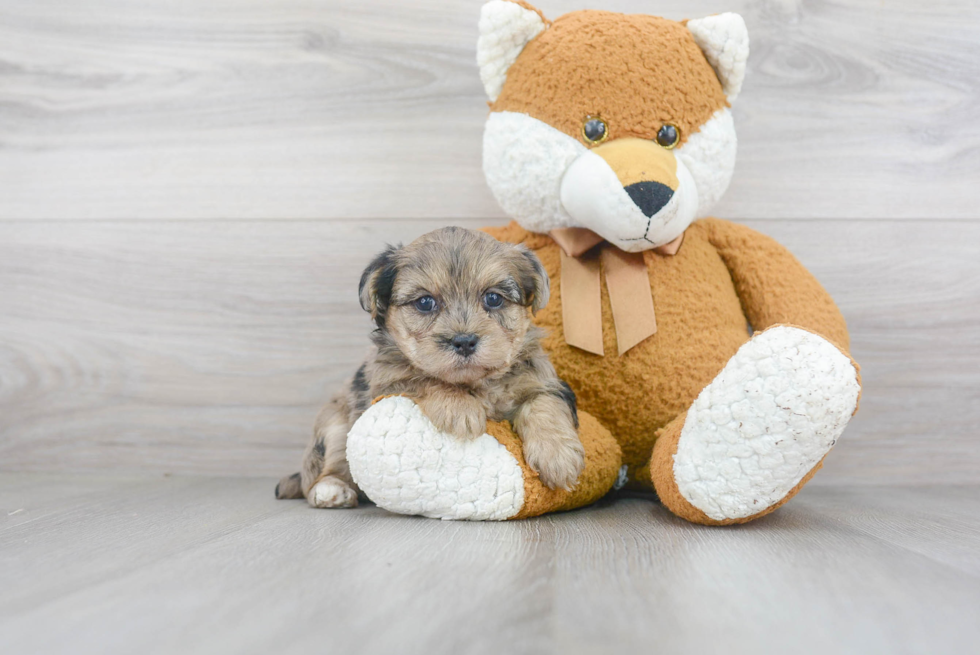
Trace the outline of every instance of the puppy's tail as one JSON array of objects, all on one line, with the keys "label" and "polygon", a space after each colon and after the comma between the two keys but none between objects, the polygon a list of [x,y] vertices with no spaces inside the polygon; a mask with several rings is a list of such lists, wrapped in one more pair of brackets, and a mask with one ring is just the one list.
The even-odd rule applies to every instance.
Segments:
[{"label": "puppy's tail", "polygon": [[276,486],[275,495],[277,499],[300,499],[304,498],[301,486],[300,472],[296,472],[291,475],[282,478]]}]

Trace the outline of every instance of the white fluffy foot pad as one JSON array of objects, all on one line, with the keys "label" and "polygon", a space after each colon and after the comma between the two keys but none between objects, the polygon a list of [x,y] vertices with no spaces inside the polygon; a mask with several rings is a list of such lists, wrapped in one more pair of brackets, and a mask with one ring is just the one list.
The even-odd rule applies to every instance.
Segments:
[{"label": "white fluffy foot pad", "polygon": [[687,501],[714,520],[739,519],[754,515],[780,502],[833,447],[856,409],[860,388],[854,363],[835,346],[819,336],[799,328],[778,326],[758,334],[741,347],[720,374],[703,390],[688,412],[678,443],[673,468],[677,488]]},{"label": "white fluffy foot pad", "polygon": [[444,519],[469,520],[504,520],[516,515],[524,505],[524,475],[516,459],[501,443],[488,434],[472,439],[464,439],[439,431],[410,398],[390,397],[375,403],[356,422],[348,435],[347,456],[351,474],[358,487],[376,504],[390,512]]}]

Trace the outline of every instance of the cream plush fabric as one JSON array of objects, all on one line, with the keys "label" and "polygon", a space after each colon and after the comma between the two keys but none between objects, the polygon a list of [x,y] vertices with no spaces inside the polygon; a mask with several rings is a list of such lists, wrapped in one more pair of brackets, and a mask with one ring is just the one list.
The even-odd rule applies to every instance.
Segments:
[{"label": "cream plush fabric", "polygon": [[761,333],[742,346],[717,377],[700,394],[688,412],[674,459],[674,473],[679,491],[693,505],[715,520],[739,519],[758,513],[783,499],[836,443],[856,408],[860,390],[855,369],[849,357],[818,335],[794,327],[778,326]]},{"label": "cream plush fabric", "polygon": [[487,433],[474,440],[461,439],[439,431],[412,400],[404,397],[389,397],[381,400],[368,409],[354,425],[348,436],[347,455],[353,480],[374,503],[391,512],[451,520],[505,520],[517,514],[524,505],[524,481],[521,467],[504,446]]},{"label": "cream plush fabric", "polygon": [[482,6],[479,27],[479,37],[477,47],[477,62],[480,68],[480,76],[488,96],[492,101],[497,98],[505,82],[507,69],[512,65],[527,42],[532,39],[545,29],[545,24],[540,15],[515,3],[502,0],[493,0]]},{"label": "cream plush fabric", "polygon": [[731,103],[737,98],[744,80],[749,50],[749,38],[744,19],[737,13],[725,13],[688,21],[687,26],[722,82],[723,90]]}]

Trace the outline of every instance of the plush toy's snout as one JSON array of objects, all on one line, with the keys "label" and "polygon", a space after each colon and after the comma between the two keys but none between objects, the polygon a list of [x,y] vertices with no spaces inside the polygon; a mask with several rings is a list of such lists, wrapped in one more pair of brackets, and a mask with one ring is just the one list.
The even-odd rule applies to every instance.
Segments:
[{"label": "plush toy's snout", "polygon": [[652,217],[667,205],[678,188],[677,161],[670,151],[648,140],[636,138],[621,138],[593,148],[592,152],[601,157],[613,171],[629,196],[646,217]]},{"label": "plush toy's snout", "polygon": [[695,183],[684,163],[674,152],[650,140],[630,137],[608,141],[583,153],[569,166],[561,182],[561,204],[577,225],[590,229],[624,250],[634,252],[665,244],[679,236],[695,217],[698,209],[698,196]]}]

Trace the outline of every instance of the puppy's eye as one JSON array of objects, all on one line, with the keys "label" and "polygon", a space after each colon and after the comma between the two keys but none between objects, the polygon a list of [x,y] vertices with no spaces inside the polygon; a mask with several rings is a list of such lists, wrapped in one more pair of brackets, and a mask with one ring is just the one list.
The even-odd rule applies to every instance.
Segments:
[{"label": "puppy's eye", "polygon": [[437,308],[437,304],[434,298],[430,296],[423,296],[415,301],[414,305],[417,310],[424,313],[428,313],[433,311]]},{"label": "puppy's eye", "polygon": [[501,295],[495,292],[488,292],[484,294],[483,302],[486,307],[492,309],[501,307],[503,305],[504,299]]},{"label": "puppy's eye", "polygon": [[666,122],[658,131],[656,139],[659,145],[667,149],[673,149],[678,144],[680,137],[679,129],[675,126]]},{"label": "puppy's eye", "polygon": [[608,136],[608,126],[602,119],[594,117],[587,117],[583,125],[582,132],[584,139],[591,144],[597,144],[603,142]]}]

